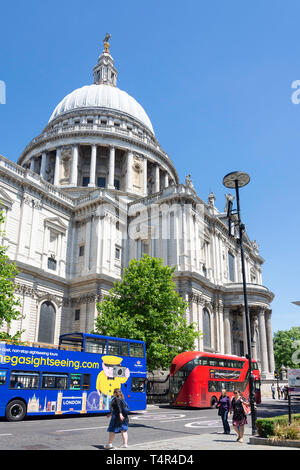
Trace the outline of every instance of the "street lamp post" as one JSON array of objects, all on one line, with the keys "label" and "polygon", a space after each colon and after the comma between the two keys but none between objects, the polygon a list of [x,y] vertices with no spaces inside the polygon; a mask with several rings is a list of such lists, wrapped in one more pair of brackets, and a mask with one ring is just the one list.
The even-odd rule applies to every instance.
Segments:
[{"label": "street lamp post", "polygon": [[[223,185],[228,188],[235,188],[237,205],[237,213],[239,233],[239,239],[241,255],[242,275],[245,312],[247,343],[248,353],[247,355],[249,363],[249,399],[251,411],[252,431],[253,436],[256,432],[256,408],[255,404],[254,381],[252,363],[251,343],[249,315],[247,295],[246,282],[245,267],[243,243],[243,234],[245,230],[245,226],[241,223],[239,195],[239,188],[248,184],[250,180],[248,173],[238,172],[233,172],[226,175],[223,179]],[[231,234],[231,205],[227,214],[229,218],[229,230]]]}]

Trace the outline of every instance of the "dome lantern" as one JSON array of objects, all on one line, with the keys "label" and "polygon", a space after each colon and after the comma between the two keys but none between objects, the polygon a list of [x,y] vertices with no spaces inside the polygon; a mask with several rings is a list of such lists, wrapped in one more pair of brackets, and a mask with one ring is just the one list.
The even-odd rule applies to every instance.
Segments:
[{"label": "dome lantern", "polygon": [[104,84],[108,85],[117,86],[117,79],[118,73],[114,65],[114,61],[109,51],[110,43],[109,45],[109,40],[111,37],[111,35],[107,34],[103,41],[104,45],[104,49],[101,55],[99,56],[97,65],[93,68],[94,74],[94,84]]}]

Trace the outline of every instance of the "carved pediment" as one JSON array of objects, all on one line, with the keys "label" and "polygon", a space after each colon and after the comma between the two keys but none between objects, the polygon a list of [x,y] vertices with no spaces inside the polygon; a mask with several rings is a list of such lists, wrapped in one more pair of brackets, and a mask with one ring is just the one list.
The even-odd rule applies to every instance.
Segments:
[{"label": "carved pediment", "polygon": [[44,224],[46,228],[47,227],[60,233],[65,233],[67,229],[67,227],[62,221],[59,217],[55,217],[51,218],[47,218],[44,220]]},{"label": "carved pediment", "polygon": [[13,201],[9,195],[1,188],[0,189],[0,210],[2,206],[7,207],[5,208],[11,209],[13,204]]}]

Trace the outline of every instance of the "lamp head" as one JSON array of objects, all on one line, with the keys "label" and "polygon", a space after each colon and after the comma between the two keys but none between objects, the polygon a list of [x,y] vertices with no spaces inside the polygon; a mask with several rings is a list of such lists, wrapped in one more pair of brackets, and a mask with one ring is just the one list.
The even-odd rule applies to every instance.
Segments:
[{"label": "lamp head", "polygon": [[248,184],[250,180],[250,176],[246,173],[237,171],[236,172],[232,172],[226,175],[223,179],[223,185],[228,188],[235,188],[236,186],[236,180],[237,182],[238,187],[242,187]]}]

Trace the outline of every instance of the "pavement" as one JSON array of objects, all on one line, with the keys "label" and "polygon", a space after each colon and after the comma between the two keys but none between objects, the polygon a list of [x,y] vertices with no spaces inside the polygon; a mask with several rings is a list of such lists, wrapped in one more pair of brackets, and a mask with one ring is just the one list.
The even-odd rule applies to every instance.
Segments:
[{"label": "pavement", "polygon": [[[186,437],[177,438],[166,440],[136,444],[129,442],[128,451],[143,450],[223,450],[281,450],[299,450],[299,448],[285,447],[280,446],[258,445],[250,444],[249,439],[251,436],[249,429],[249,434],[246,430],[244,437],[244,443],[237,442],[236,439],[237,438],[236,434],[225,435],[216,433],[193,435]],[[117,447],[114,449],[118,450]]]},{"label": "pavement", "polygon": [[[204,434],[193,435],[164,440],[160,440],[136,444],[129,442],[128,451],[143,450],[223,450],[271,450],[299,450],[299,448],[268,445],[250,444],[249,440],[252,435],[252,430],[249,426],[245,426],[244,443],[237,442],[237,436],[233,429],[230,435],[226,435],[222,433],[215,432]],[[156,407],[156,405],[148,405],[147,409]],[[119,450],[116,446],[115,450]]]}]

